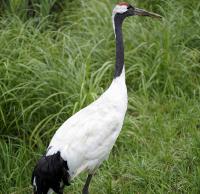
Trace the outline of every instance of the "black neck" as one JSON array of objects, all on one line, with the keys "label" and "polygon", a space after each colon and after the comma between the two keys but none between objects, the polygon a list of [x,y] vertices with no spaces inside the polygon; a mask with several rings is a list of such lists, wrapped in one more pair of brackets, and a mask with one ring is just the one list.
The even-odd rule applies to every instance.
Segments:
[{"label": "black neck", "polygon": [[115,14],[114,21],[115,30],[116,40],[116,60],[115,69],[114,78],[115,78],[121,75],[123,69],[124,63],[124,51],[123,40],[122,27],[123,19],[125,19],[120,17],[116,15]]}]

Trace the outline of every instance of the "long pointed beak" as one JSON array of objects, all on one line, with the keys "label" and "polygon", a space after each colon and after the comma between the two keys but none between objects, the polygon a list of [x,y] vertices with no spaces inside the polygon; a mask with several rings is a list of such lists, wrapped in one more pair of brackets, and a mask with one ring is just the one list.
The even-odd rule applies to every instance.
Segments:
[{"label": "long pointed beak", "polygon": [[155,13],[149,12],[145,10],[137,8],[134,9],[134,14],[140,16],[146,16],[155,18],[160,19],[162,19],[162,15],[161,17],[160,15]]}]

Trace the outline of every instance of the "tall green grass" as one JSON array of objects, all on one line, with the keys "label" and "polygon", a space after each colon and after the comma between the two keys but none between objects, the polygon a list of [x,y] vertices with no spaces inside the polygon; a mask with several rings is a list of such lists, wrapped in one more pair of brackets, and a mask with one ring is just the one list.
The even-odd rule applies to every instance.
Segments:
[{"label": "tall green grass", "polygon": [[[145,1],[131,1],[131,3],[143,8],[160,13],[164,17],[162,21],[136,17],[127,19],[123,25],[125,48],[126,78],[129,96],[129,105],[123,129],[108,161],[101,166],[91,184],[91,193],[107,194],[158,193],[200,193],[200,131],[199,127],[200,119],[200,38],[199,34],[200,24],[200,4],[198,0],[164,1]],[[111,20],[111,12],[114,5],[117,1],[78,0],[66,2],[62,11],[54,14],[55,20],[49,19],[49,10],[42,17],[25,19],[14,12],[3,12],[0,21],[0,159],[0,193],[25,194],[31,192],[30,180],[33,167],[38,158],[44,153],[52,136],[58,127],[70,116],[96,99],[108,87],[112,80],[115,58],[115,44]],[[66,188],[66,193],[80,193],[85,177],[84,175],[75,180],[70,188]]]},{"label": "tall green grass", "polygon": [[48,17],[55,14],[53,13],[55,12],[62,12],[62,10],[64,7],[65,3],[69,3],[67,1],[61,0],[41,0],[43,1],[37,0],[0,0],[0,15],[9,14],[13,14],[17,16],[24,21],[25,20],[27,20],[32,17],[40,18],[43,17]]}]

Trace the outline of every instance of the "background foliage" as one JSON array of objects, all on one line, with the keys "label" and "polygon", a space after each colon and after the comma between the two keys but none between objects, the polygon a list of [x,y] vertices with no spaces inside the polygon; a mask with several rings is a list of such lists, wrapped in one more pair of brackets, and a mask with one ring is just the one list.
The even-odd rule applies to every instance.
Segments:
[{"label": "background foliage", "polygon": [[[42,1],[36,0],[1,0],[0,7],[0,151],[0,193],[25,194],[31,192],[30,180],[33,167],[38,158],[42,155],[56,129],[70,116],[94,100],[108,87],[112,80],[113,68],[115,61],[115,45],[111,20],[111,11],[117,1],[101,0],[71,0],[66,1],[46,0]],[[131,1],[130,3],[163,15],[163,21],[135,17],[127,19],[124,26],[126,73],[126,78],[129,96],[129,105],[123,129],[108,161],[103,164],[93,180],[91,187],[91,193],[108,194],[157,193],[200,193],[200,50],[200,2],[196,0],[165,1],[157,0]],[[80,193],[85,177],[84,175],[74,181],[71,187],[66,188],[66,193]]]}]

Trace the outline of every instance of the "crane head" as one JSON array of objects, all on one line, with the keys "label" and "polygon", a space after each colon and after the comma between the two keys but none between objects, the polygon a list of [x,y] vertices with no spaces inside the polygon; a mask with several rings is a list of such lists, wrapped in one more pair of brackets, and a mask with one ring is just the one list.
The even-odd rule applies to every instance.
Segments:
[{"label": "crane head", "polygon": [[136,16],[134,15],[142,16],[146,16],[160,19],[163,18],[159,15],[155,13],[149,12],[145,10],[137,8],[133,6],[128,3],[124,2],[121,2],[117,4],[113,10],[113,16],[118,15],[123,16],[121,17],[125,18],[129,16]]}]

